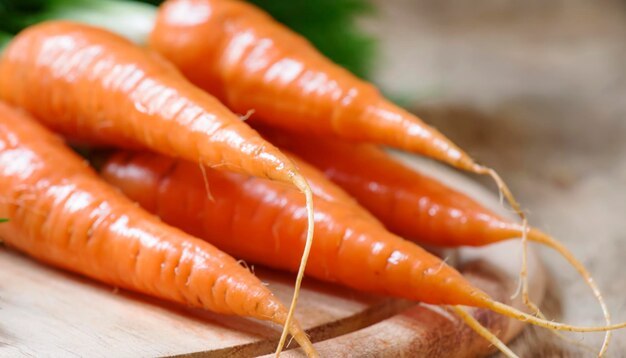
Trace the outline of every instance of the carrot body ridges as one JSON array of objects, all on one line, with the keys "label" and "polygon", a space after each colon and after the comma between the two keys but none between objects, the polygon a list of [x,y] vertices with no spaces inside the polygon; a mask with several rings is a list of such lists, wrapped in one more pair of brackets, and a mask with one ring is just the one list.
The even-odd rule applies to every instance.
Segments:
[{"label": "carrot body ridges", "polygon": [[312,137],[277,131],[266,127],[260,127],[261,132],[274,143],[280,147],[295,153],[319,169],[331,180],[357,199],[359,203],[377,217],[393,232],[401,236],[418,242],[441,246],[480,246],[521,236],[521,226],[517,223],[505,220],[467,196],[439,182],[408,167],[377,146],[369,144],[355,144],[327,138]]},{"label": "carrot body ridges", "polygon": [[155,53],[136,47],[126,40],[112,33],[92,27],[68,22],[50,22],[34,26],[20,33],[6,49],[0,62],[0,98],[25,109],[46,125],[72,139],[126,147],[146,147],[165,154],[182,157],[208,165],[289,182],[298,173],[287,158],[214,98],[188,83],[176,69]]},{"label": "carrot body ridges", "polygon": [[[204,194],[204,177],[196,164],[146,153],[119,153],[111,158],[102,168],[101,175],[131,198],[169,223],[210,242],[235,256],[272,267],[294,271],[298,266],[299,254],[302,250],[306,225],[303,199],[293,188],[261,179],[207,169],[206,175],[213,199],[208,199]],[[425,302],[475,305],[479,304],[482,292],[474,288],[455,270],[421,248],[386,231],[379,223],[371,221],[349,205],[316,198],[315,218],[316,234],[306,272],[311,276],[366,291],[418,300]]]},{"label": "carrot body ridges", "polygon": [[[110,32],[85,25],[59,21],[39,24],[26,29],[15,38],[3,53],[0,62],[0,99],[24,108],[52,129],[72,139],[125,147],[141,147],[215,167],[222,168],[293,184],[306,195],[309,223],[313,222],[312,205],[310,188],[294,166],[279,150],[263,139],[217,100],[186,81],[175,68],[157,54],[135,46],[128,41]],[[301,256],[302,268],[296,283],[296,290],[285,326],[290,327],[298,291],[313,234],[313,226],[308,226],[305,250]]]},{"label": "carrot body ridges", "polygon": [[424,123],[418,118],[385,100],[374,86],[358,78],[324,57],[305,39],[289,30],[252,5],[236,0],[170,0],[161,5],[149,44],[176,65],[192,82],[216,96],[236,112],[244,113],[253,108],[255,113],[251,120],[295,131],[337,136],[347,139],[382,143],[431,156],[469,171],[474,163],[466,154],[437,131]]},{"label": "carrot body ridges", "polygon": [[24,115],[0,102],[0,177],[2,192],[0,203],[0,215],[12,218],[0,227],[0,232],[5,243],[41,260],[113,285],[145,293],[173,301],[222,313],[243,315],[280,322],[286,313],[285,309],[261,282],[232,258],[209,244],[165,225],[156,218],[140,209],[114,189],[105,184],[80,158],[65,147],[60,139],[50,134]]}]

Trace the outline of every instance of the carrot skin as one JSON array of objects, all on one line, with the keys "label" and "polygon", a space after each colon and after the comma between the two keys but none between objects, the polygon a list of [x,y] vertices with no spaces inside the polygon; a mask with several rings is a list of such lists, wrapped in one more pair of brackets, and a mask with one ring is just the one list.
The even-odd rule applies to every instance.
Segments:
[{"label": "carrot skin", "polygon": [[[0,233],[4,243],[46,263],[87,276],[105,283],[191,306],[226,314],[242,315],[283,324],[288,311],[258,279],[229,256],[208,243],[188,235],[178,229],[168,226],[152,215],[139,208],[115,189],[104,183],[84,161],[65,146],[60,139],[50,133],[25,114],[0,102],[0,215],[11,219],[0,227]],[[295,323],[291,330],[308,351],[312,350],[310,342]]]},{"label": "carrot skin", "polygon": [[349,207],[353,212],[358,213],[373,224],[383,224],[367,210],[362,207],[354,197],[349,194],[342,188],[331,181],[326,177],[324,173],[292,152],[281,148],[281,152],[288,156],[296,166],[301,174],[305,177],[310,186],[315,197],[332,203],[336,205],[344,205]]},{"label": "carrot skin", "polygon": [[300,132],[339,137],[346,139],[379,143],[426,155],[467,170],[476,170],[473,160],[440,133],[413,115],[385,100],[374,86],[359,79],[323,56],[305,39],[291,31],[254,6],[238,0],[170,0],[162,3],[148,44],[176,65],[192,82],[214,95],[236,112],[245,113],[252,108],[255,112],[250,121]]},{"label": "carrot skin", "polygon": [[519,238],[522,230],[520,225],[502,218],[466,195],[451,188],[431,177],[424,175],[405,165],[377,146],[369,144],[356,144],[328,138],[322,138],[283,132],[266,127],[258,127],[263,135],[283,150],[293,152],[324,173],[326,177],[346,191],[383,223],[393,233],[416,242],[440,246],[481,246],[509,239]]},{"label": "carrot skin", "polygon": [[[196,164],[148,153],[134,153],[122,152],[111,157],[101,170],[101,176],[148,210],[156,214],[166,222],[207,240],[236,257],[277,268],[293,271],[297,268],[306,226],[303,198],[292,188],[262,179],[207,169],[206,176],[213,199],[206,196],[203,176]],[[363,215],[351,205],[316,198],[315,219],[316,233],[306,274],[326,281],[335,282],[364,291],[407,298],[435,304],[458,304],[482,306],[484,293],[473,287],[454,269],[421,248],[386,231],[383,226]]]},{"label": "carrot skin", "polygon": [[58,21],[35,25],[20,33],[5,50],[0,61],[0,98],[25,109],[50,128],[74,140],[126,147],[145,147],[172,156],[179,156],[211,166],[232,170],[292,183],[297,172],[290,161],[276,148],[264,140],[217,100],[186,81],[174,67],[155,53],[136,47],[128,41],[110,32],[85,25],[68,22]]}]

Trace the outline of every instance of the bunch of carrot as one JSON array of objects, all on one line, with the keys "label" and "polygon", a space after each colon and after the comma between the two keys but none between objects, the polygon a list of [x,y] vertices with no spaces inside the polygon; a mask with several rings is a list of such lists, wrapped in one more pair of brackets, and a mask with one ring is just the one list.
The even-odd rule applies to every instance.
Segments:
[{"label": "bunch of carrot", "polygon": [[[118,286],[215,311],[270,320],[285,326],[277,351],[279,355],[289,331],[309,355],[316,355],[312,345],[292,317],[303,272],[319,279],[337,282],[362,290],[449,306],[471,326],[509,356],[515,356],[502,342],[467,315],[460,305],[487,308],[507,316],[552,329],[575,331],[608,331],[600,355],[606,351],[612,329],[623,328],[625,323],[611,325],[609,312],[588,273],[562,245],[535,229],[528,230],[524,213],[494,170],[480,165],[433,128],[383,98],[376,89],[323,57],[307,42],[249,4],[234,0],[169,0],[159,8],[147,49],[140,48],[105,30],[70,22],[49,22],[30,27],[13,39],[0,58],[0,99],[29,113],[0,104],[0,180],[4,181],[0,214],[12,220],[0,228],[6,243],[42,260]],[[464,279],[454,268],[400,236],[421,242],[447,246],[477,246],[521,236],[557,249],[580,271],[596,294],[606,316],[606,327],[578,327],[547,321],[530,301],[538,316],[527,314],[496,301]],[[435,158],[461,169],[492,176],[512,206],[522,217],[521,225],[504,220],[463,195],[396,162],[375,145],[387,145]],[[124,194],[171,225],[183,229],[187,234],[161,223],[110,188],[29,116],[71,141],[126,149],[107,159],[101,168],[102,178],[121,189]],[[298,272],[292,307],[288,312],[257,279],[226,254],[188,234],[204,239],[238,258]],[[235,115],[255,110],[247,124]],[[522,287],[526,299],[526,279]]]}]

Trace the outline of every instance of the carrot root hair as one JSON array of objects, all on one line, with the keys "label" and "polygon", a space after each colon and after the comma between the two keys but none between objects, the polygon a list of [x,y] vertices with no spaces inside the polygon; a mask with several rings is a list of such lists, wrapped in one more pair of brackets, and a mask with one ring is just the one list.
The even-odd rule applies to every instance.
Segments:
[{"label": "carrot root hair", "polygon": [[514,319],[541,327],[553,330],[575,332],[605,332],[611,330],[626,328],[626,322],[602,326],[577,326],[546,320],[521,311],[513,307],[491,299],[487,297],[483,302],[487,308],[495,312]]},{"label": "carrot root hair", "polygon": [[211,192],[209,184],[205,166],[203,165],[201,160],[198,160],[200,171],[202,175],[203,181],[205,187],[205,191],[208,199],[213,202],[215,200]]},{"label": "carrot root hair", "polygon": [[[521,231],[522,235],[522,263],[519,276],[521,290],[524,298],[524,303],[529,302],[529,306],[536,307],[530,300],[528,296],[528,271],[527,267],[528,247],[528,235],[529,227],[527,218],[518,201],[516,200],[508,186],[500,176],[494,169],[476,164],[472,166],[474,172],[478,174],[488,175],[495,181],[502,199],[503,196],[510,206],[519,217],[522,223]],[[514,298],[519,292],[519,286],[518,289],[513,296]]]},{"label": "carrot root hair", "polygon": [[[289,331],[293,337],[303,350],[308,358],[319,358],[319,354],[316,351],[308,337],[302,328],[295,322],[292,322],[289,326],[285,324],[285,327],[289,327]],[[281,354],[279,351],[276,352],[277,356]]]},{"label": "carrot root hair", "polygon": [[504,197],[510,206],[519,217],[522,223],[522,234],[523,256],[523,261],[520,273],[520,281],[522,282],[522,286],[527,285],[527,236],[529,229],[527,217],[518,201],[516,200],[508,186],[500,176],[494,169],[480,165],[474,164],[471,170],[478,174],[487,175],[491,177],[497,185],[501,198]]},{"label": "carrot root hair", "polygon": [[478,334],[487,340],[500,351],[504,355],[509,358],[519,358],[515,353],[511,351],[509,347],[501,341],[498,337],[483,326],[470,314],[463,309],[462,307],[458,306],[451,306],[452,311],[463,320],[466,325],[467,325]]},{"label": "carrot root hair", "polygon": [[[553,330],[583,332],[606,332],[599,356],[603,356],[608,348],[611,337],[611,330],[618,329],[626,327],[626,323],[612,325],[609,312],[601,293],[589,273],[579,261],[559,242],[535,229],[529,229],[526,215],[506,184],[494,169],[475,164],[473,168],[474,173],[489,175],[495,182],[498,187],[499,191],[522,221],[522,266],[520,270],[520,283],[523,301],[539,318],[520,311],[514,308],[492,300],[490,308],[496,312],[522,321]],[[529,299],[527,261],[529,236],[532,241],[538,242],[555,250],[563,256],[581,275],[592,290],[602,309],[606,324],[605,326],[578,327],[554,322],[547,320],[536,305]]]},{"label": "carrot root hair", "polygon": [[[528,307],[543,320],[547,321],[545,316],[541,312],[537,306],[530,300],[528,284],[528,239],[540,243],[553,249],[565,258],[578,272],[582,276],[586,283],[591,289],[601,307],[605,321],[607,327],[611,327],[611,318],[609,310],[599,289],[588,272],[584,267],[571,253],[564,245],[545,234],[533,228],[529,228],[527,218],[521,207],[504,181],[494,169],[478,165],[474,165],[474,171],[479,174],[489,175],[495,182],[501,194],[507,201],[511,207],[520,218],[522,222],[522,235],[521,239],[522,243],[522,263],[519,276],[523,302]],[[612,335],[611,330],[607,329],[605,336],[599,355],[600,357],[606,353]],[[559,335],[562,339],[566,337]],[[515,296],[520,292],[516,292]]]},{"label": "carrot root hair", "polygon": [[531,301],[529,295],[528,272],[528,237],[529,227],[527,218],[518,201],[516,200],[508,186],[500,176],[494,169],[478,165],[474,165],[474,169],[477,173],[487,175],[491,177],[497,185],[500,195],[506,199],[510,206],[519,217],[521,221],[522,262],[519,274],[519,284],[518,288],[511,298],[516,297],[521,292],[524,304],[534,312],[543,316],[536,304]]},{"label": "carrot root hair", "polygon": [[[536,242],[551,248],[557,252],[570,263],[571,266],[582,276],[586,283],[591,289],[602,310],[606,325],[607,326],[611,326],[611,316],[602,294],[590,274],[585,268],[563,244],[540,231],[533,228],[528,232],[528,237],[531,241]],[[599,355],[600,357],[606,353],[612,334],[610,330],[607,330],[605,336]],[[539,310],[540,317],[545,319]],[[561,338],[567,338],[562,336],[561,336]]]},{"label": "carrot root hair", "polygon": [[[577,326],[551,321],[528,314],[508,305],[490,299],[486,299],[486,307],[495,312],[514,319],[537,326],[549,329],[555,331],[584,332],[608,332],[613,330],[626,328],[626,321],[618,324],[609,324],[605,326]],[[597,357],[602,357],[605,353],[608,346],[608,341],[605,335],[605,341]],[[487,336],[482,336],[488,339],[491,339]],[[563,338],[569,339],[560,335]]]},{"label": "carrot root hair", "polygon": [[[566,336],[555,330],[551,330],[550,332],[562,340],[576,346],[584,349],[592,353],[596,352],[595,348],[583,343],[579,341]],[[530,303],[526,305],[532,310],[535,315],[542,319],[547,320],[549,319],[533,304],[529,302]],[[606,349],[602,349],[597,355],[601,358],[605,353]],[[609,336],[609,338],[612,331],[605,331]],[[605,334],[605,339],[602,346],[605,348],[606,336]],[[606,348],[608,348],[608,345],[606,345]]]},{"label": "carrot root hair", "polygon": [[305,246],[303,252],[294,288],[294,292],[291,304],[288,312],[283,331],[275,354],[278,358],[285,344],[289,329],[292,323],[294,313],[300,290],[301,285],[312,244],[314,231],[313,192],[303,176],[297,175],[293,177],[293,181],[297,188],[304,193],[306,199],[307,221],[308,221]]}]

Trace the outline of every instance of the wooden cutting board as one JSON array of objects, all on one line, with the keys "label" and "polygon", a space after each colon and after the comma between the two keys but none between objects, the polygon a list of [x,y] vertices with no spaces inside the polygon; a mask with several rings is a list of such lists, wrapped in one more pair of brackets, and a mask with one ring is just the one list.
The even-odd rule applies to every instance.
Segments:
[{"label": "wooden cutting board", "polygon": [[[272,354],[280,333],[280,327],[256,320],[224,316],[170,304],[137,294],[119,290],[45,266],[6,248],[0,246],[0,356],[87,356],[91,357],[214,356],[244,357]],[[451,315],[437,307],[360,293],[307,278],[304,284],[296,316],[307,330],[322,356],[345,356],[468,357],[487,354],[490,350],[487,343]],[[475,284],[506,303],[516,290],[520,253],[520,242],[508,242],[484,248],[442,252],[443,256],[462,270]],[[435,175],[504,214],[495,196],[466,178],[446,168],[411,157],[404,157],[409,163]],[[520,332],[522,325],[484,310],[473,310],[475,317],[507,342]],[[293,276],[255,266],[255,272],[285,302],[289,302],[292,292]],[[545,285],[544,276],[537,255],[530,251],[531,296],[538,304],[542,299]],[[293,349],[285,352],[284,357],[301,356],[301,350]],[[518,298],[513,304],[522,308]]]}]

